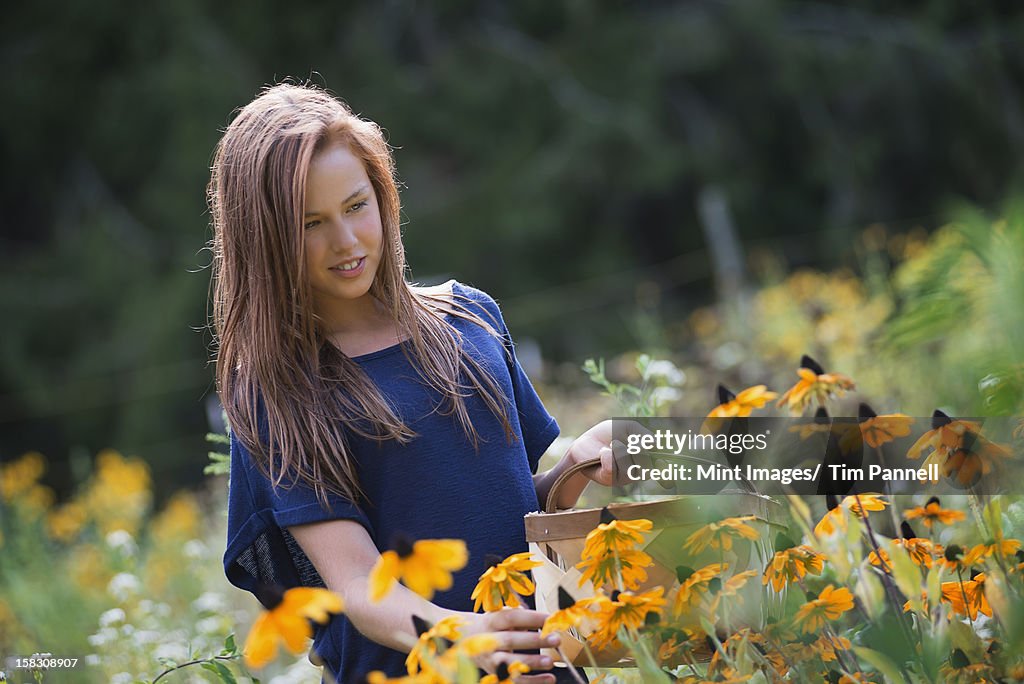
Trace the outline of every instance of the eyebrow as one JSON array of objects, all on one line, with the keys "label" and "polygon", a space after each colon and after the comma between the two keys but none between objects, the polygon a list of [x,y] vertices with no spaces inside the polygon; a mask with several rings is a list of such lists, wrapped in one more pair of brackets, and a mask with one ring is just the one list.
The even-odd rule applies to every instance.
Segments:
[{"label": "eyebrow", "polygon": [[[365,184],[363,184],[342,201],[342,205],[348,204],[352,200],[361,194],[368,192],[368,186]],[[303,217],[307,217],[319,214],[321,212],[306,212]]]}]

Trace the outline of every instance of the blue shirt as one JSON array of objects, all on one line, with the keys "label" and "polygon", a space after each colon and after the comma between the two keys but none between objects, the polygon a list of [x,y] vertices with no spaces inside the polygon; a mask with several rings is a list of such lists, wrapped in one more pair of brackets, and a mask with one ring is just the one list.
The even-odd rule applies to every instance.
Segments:
[{"label": "blue shirt", "polygon": [[[476,450],[453,415],[442,415],[440,394],[417,380],[416,372],[399,345],[354,358],[417,437],[404,445],[365,439],[346,433],[366,500],[355,502],[329,494],[332,510],[322,507],[311,488],[301,485],[275,490],[254,464],[247,448],[232,437],[228,511],[228,541],[224,558],[225,574],[234,585],[252,592],[259,582],[293,586],[324,586],[321,578],[285,527],[334,519],[351,519],[363,525],[379,550],[386,550],[393,534],[400,531],[413,539],[440,538],[465,539],[469,553],[468,566],[455,574],[452,589],[434,595],[433,602],[449,610],[472,611],[471,593],[484,568],[485,555],[505,556],[527,550],[523,516],[539,508],[532,477],[543,453],[559,433],[558,425],[545,409],[514,354],[513,344],[495,301],[479,290],[454,282],[456,299],[501,333],[500,340],[476,324],[451,315],[447,320],[461,332],[466,349],[492,376],[513,405],[508,414],[516,439],[509,443],[502,425],[476,394],[466,398],[466,407],[482,442]],[[365,639],[342,614],[317,629],[313,648],[339,682],[378,669],[392,676],[405,674],[405,654]]]}]

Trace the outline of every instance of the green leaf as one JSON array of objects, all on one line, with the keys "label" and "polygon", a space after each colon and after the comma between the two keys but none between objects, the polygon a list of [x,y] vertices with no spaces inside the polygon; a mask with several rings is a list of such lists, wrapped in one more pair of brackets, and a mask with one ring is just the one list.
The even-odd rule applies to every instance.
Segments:
[{"label": "green leaf", "polygon": [[869,664],[873,668],[883,674],[886,682],[904,682],[906,681],[899,667],[889,657],[878,651],[862,647],[853,646],[853,649],[858,658]]},{"label": "green leaf", "polygon": [[890,545],[888,552],[891,563],[892,576],[897,586],[906,597],[919,597],[921,590],[921,573],[919,569],[910,558],[903,546]]},{"label": "green leaf", "polygon": [[225,655],[233,655],[237,653],[237,647],[235,641],[235,637],[234,633],[230,633],[225,639],[222,654]]},{"label": "green leaf", "polygon": [[231,671],[224,665],[221,662],[214,660],[202,662],[201,667],[206,670],[210,671],[217,675],[221,681],[227,684],[237,684],[237,680]]}]

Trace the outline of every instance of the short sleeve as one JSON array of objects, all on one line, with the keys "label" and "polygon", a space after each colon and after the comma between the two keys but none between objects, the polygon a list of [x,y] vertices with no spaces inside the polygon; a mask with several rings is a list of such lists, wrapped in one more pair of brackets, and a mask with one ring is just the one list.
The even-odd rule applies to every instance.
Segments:
[{"label": "short sleeve", "polygon": [[372,527],[366,516],[358,506],[340,496],[328,495],[330,509],[321,505],[312,489],[304,485],[296,484],[286,489],[282,487],[274,488],[269,480],[254,463],[249,450],[232,434],[230,445],[227,546],[224,557],[225,574],[232,583],[242,589],[253,592],[261,584],[274,584],[287,587],[300,586],[324,586],[322,579],[286,527],[335,519],[352,519],[363,525],[373,538]]},{"label": "short sleeve", "polygon": [[470,297],[478,302],[486,313],[484,320],[495,325],[504,342],[513,392],[513,401],[518,414],[525,448],[531,471],[536,474],[540,458],[559,434],[560,429],[554,417],[549,414],[526,373],[516,357],[514,342],[501,314],[500,309],[495,300],[485,293],[462,285],[460,289],[466,291]]}]

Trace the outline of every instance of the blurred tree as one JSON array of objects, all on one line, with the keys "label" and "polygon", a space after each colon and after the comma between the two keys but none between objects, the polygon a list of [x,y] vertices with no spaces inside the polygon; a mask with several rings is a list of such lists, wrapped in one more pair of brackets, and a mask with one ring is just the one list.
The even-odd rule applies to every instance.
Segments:
[{"label": "blurred tree", "polygon": [[789,3],[779,0],[676,3],[401,2],[289,5],[267,2],[90,3],[64,0],[56,6],[23,4],[9,9],[3,24],[0,63],[11,77],[0,114],[0,144],[5,160],[0,198],[5,219],[0,266],[4,334],[0,338],[0,458],[38,447],[59,462],[74,444],[90,451],[109,445],[150,458],[157,480],[177,484],[198,474],[205,457],[203,395],[210,389],[205,310],[208,227],[203,196],[211,151],[232,110],[248,101],[261,85],[291,76],[324,84],[388,129],[405,185],[406,241],[416,278],[454,274],[496,294],[517,334],[541,337],[548,353],[573,360],[651,341],[650,325],[709,295],[710,278],[695,198],[709,186],[720,190],[743,243],[779,249],[791,264],[833,265],[842,260],[852,233],[868,223],[939,225],[950,197],[993,208],[1020,185],[1024,143],[1022,13],[1012,2]]}]

